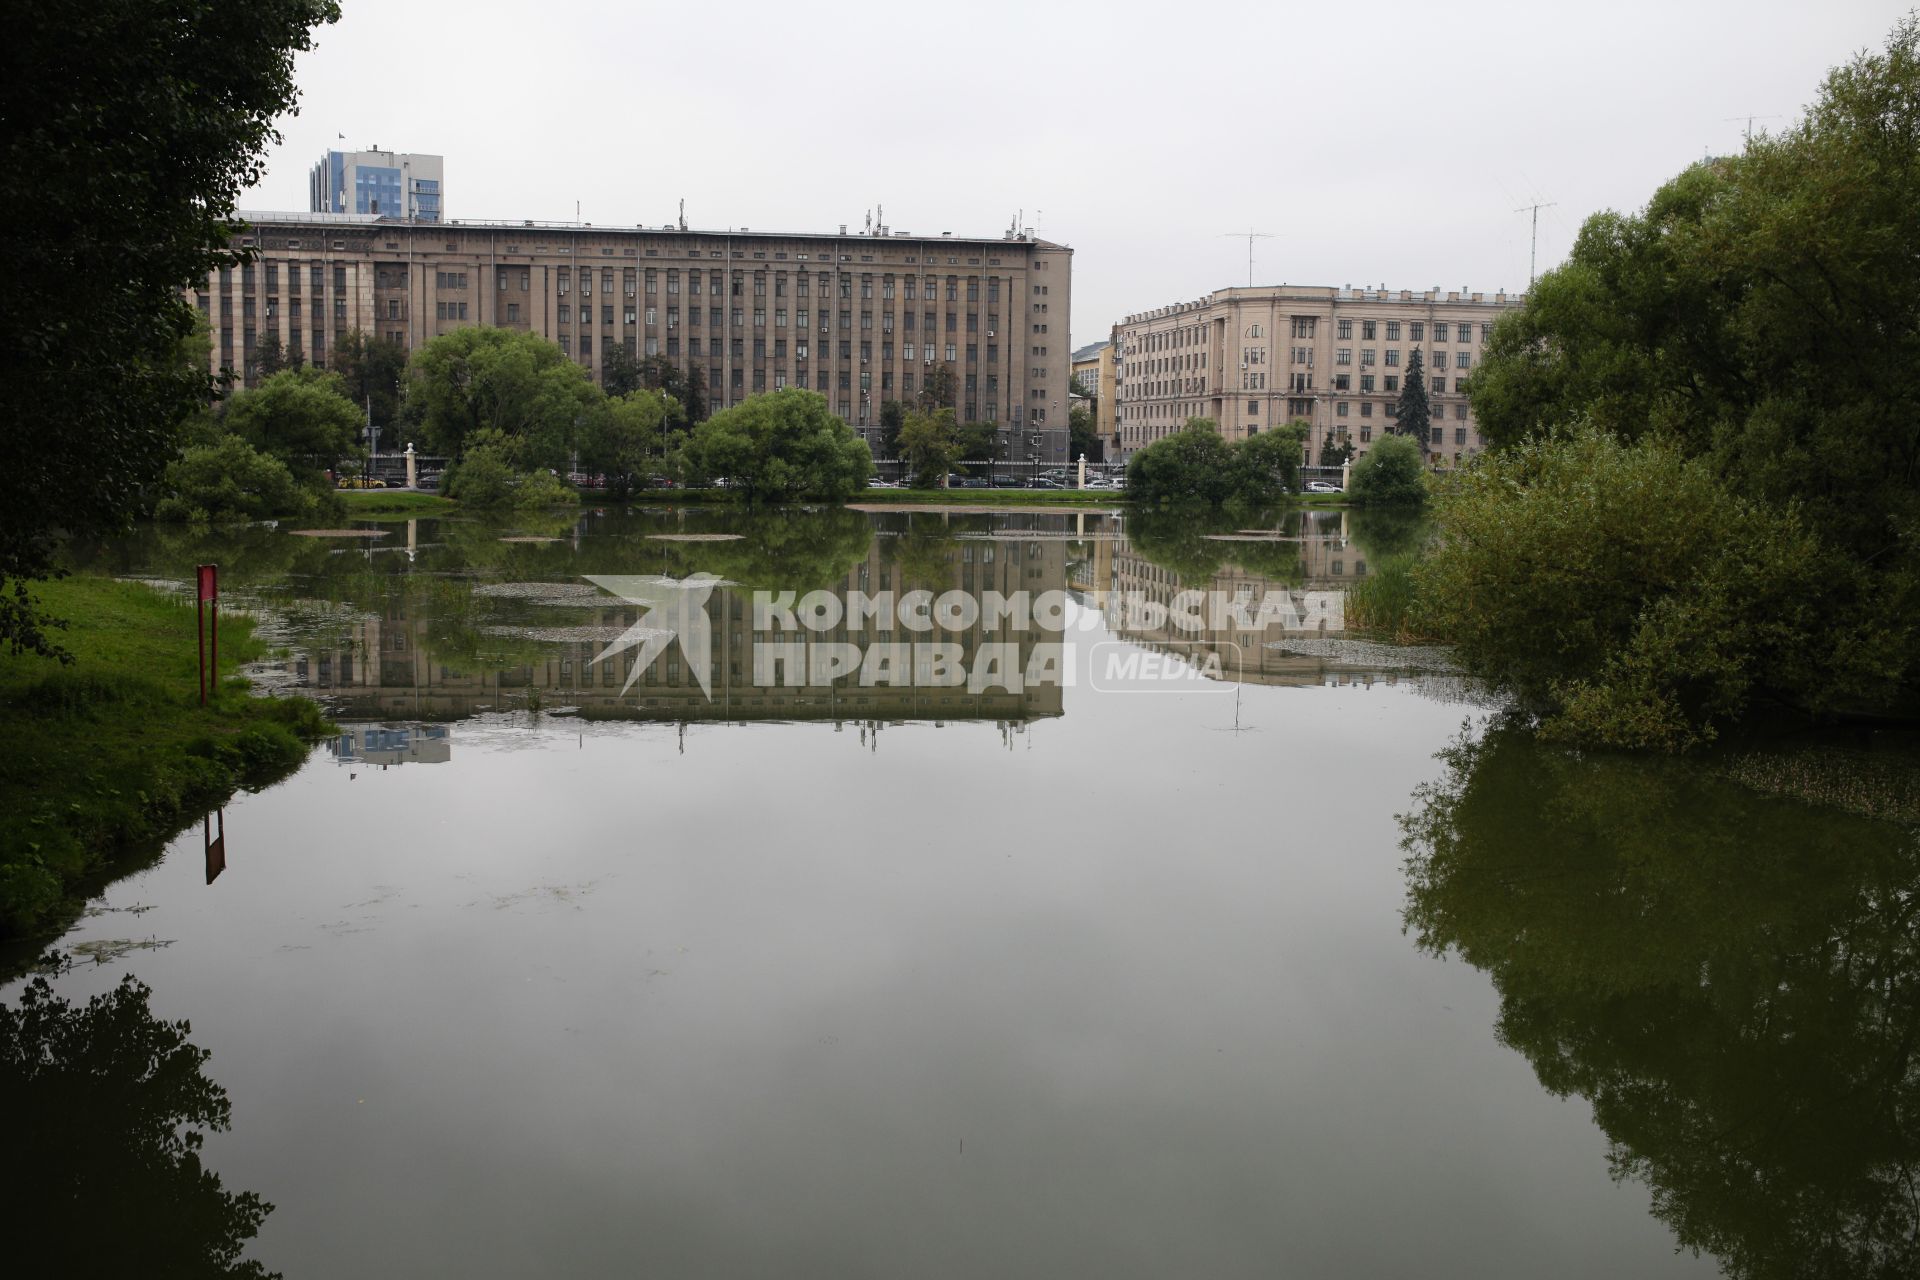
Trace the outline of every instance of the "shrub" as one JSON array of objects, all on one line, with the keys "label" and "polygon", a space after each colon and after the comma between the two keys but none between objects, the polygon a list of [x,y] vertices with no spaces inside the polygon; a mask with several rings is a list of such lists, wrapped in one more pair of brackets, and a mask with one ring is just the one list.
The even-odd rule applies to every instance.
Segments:
[{"label": "shrub", "polygon": [[156,506],[155,518],[165,521],[202,521],[229,522],[308,514],[317,504],[313,492],[299,485],[283,461],[262,454],[238,437],[226,437],[216,444],[192,446],[167,467],[163,480],[168,493]]},{"label": "shrub", "polygon": [[1394,434],[1377,441],[1353,466],[1348,491],[1349,500],[1357,504],[1371,506],[1410,506],[1425,503],[1427,496],[1425,470],[1419,445],[1410,437]]}]

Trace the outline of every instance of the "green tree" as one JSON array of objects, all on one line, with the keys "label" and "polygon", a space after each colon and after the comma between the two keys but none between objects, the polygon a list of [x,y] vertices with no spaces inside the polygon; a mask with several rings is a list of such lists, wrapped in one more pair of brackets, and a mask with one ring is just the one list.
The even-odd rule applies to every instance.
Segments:
[{"label": "green tree", "polygon": [[951,364],[934,363],[927,366],[921,390],[915,401],[922,412],[931,413],[943,408],[957,409],[957,382]]},{"label": "green tree", "polygon": [[591,410],[583,420],[579,444],[580,461],[586,469],[606,475],[613,497],[623,498],[640,486],[665,457],[668,426],[680,409],[677,403],[663,392],[641,389],[619,396],[610,396]]},{"label": "green tree", "polygon": [[336,374],[313,368],[278,372],[251,390],[238,393],[227,404],[222,418],[225,428],[256,449],[282,461],[295,470],[316,473],[336,465],[343,457],[358,453],[362,426],[361,412],[342,393],[342,382]]},{"label": "green tree", "polygon": [[301,487],[283,460],[260,452],[238,436],[226,436],[216,444],[191,446],[167,467],[162,479],[166,494],[155,507],[155,518],[164,521],[209,521],[217,523],[309,514],[316,506],[316,495],[311,487]]},{"label": "green tree", "polygon": [[671,426],[674,431],[683,431],[706,419],[711,409],[704,374],[700,368],[690,363],[683,368],[663,356],[644,357],[637,366],[641,387],[664,392],[674,400],[680,409]]},{"label": "green tree", "polygon": [[898,436],[899,452],[912,476],[913,486],[920,488],[937,488],[946,486],[946,477],[963,455],[965,448],[955,424],[953,409],[947,408],[933,411],[915,411],[907,414]]},{"label": "green tree", "polygon": [[1364,505],[1418,505],[1425,502],[1427,493],[1421,446],[1408,436],[1390,434],[1375,442],[1351,469],[1348,496],[1351,501]]},{"label": "green tree", "polygon": [[[1337,440],[1332,430],[1329,430],[1323,441],[1320,454],[1320,466],[1343,466],[1354,458],[1355,448],[1350,439],[1342,438]],[[1306,423],[1299,423],[1300,426],[1305,427]]]},{"label": "green tree", "polygon": [[1821,599],[1828,572],[1813,538],[1794,515],[1779,513],[1733,494],[1702,460],[1688,460],[1670,443],[1625,444],[1590,429],[1574,436],[1509,447],[1447,482],[1438,505],[1439,543],[1415,573],[1419,629],[1453,643],[1461,663],[1543,716],[1547,734],[1617,746],[1680,749],[1715,735],[1715,724],[1740,715],[1758,688],[1774,689],[1800,702],[1875,683],[1886,665],[1905,655],[1848,647],[1827,633]]},{"label": "green tree", "polygon": [[342,391],[376,427],[390,428],[399,421],[408,359],[406,350],[400,343],[355,329],[340,335],[334,345],[330,367],[341,379]]},{"label": "green tree", "polygon": [[[252,1192],[230,1192],[206,1165],[202,1151],[206,1134],[230,1128],[231,1108],[226,1091],[203,1070],[210,1054],[188,1041],[189,1024],[161,1022],[149,1010],[150,989],[130,976],[79,1008],[54,993],[45,979],[36,977],[17,991],[13,1007],[0,1006],[0,1086],[15,1112],[9,1123],[9,1157],[0,1192],[21,1229],[12,1233],[8,1253],[22,1273],[229,1277],[267,1278],[269,1272],[241,1255],[274,1207]],[[110,1205],[115,1229],[100,1231],[99,1214]]]},{"label": "green tree", "polygon": [[459,329],[431,340],[415,353],[409,369],[409,396],[419,402],[424,436],[434,451],[460,457],[471,437],[490,430],[512,443],[515,465],[531,468],[557,468],[565,465],[577,423],[590,412],[601,394],[584,371],[552,342],[533,334],[508,329],[476,326]]},{"label": "green tree", "polygon": [[276,329],[269,329],[259,336],[249,366],[248,374],[252,380],[264,380],[283,370],[292,369],[296,370],[304,367],[304,359],[300,348],[297,344],[290,348],[283,346]]},{"label": "green tree", "polygon": [[178,358],[195,317],[179,290],[244,257],[234,245],[236,196],[261,179],[264,148],[280,138],[272,122],[294,108],[293,55],[311,47],[311,30],[339,17],[332,0],[261,0],[239,21],[221,5],[163,6],[128,0],[48,0],[9,9],[0,57],[0,120],[6,120],[6,164],[0,168],[0,270],[0,420],[16,426],[0,435],[0,467],[8,492],[0,507],[0,642],[14,652],[57,653],[29,584],[54,573],[58,532],[85,535],[119,530],[145,509],[147,491],[176,453],[179,423],[207,399],[212,374]]},{"label": "green tree", "polygon": [[752,502],[778,502],[808,499],[839,500],[858,492],[872,472],[872,459],[866,444],[843,421],[829,412],[826,397],[794,387],[748,397],[742,404],[718,412],[695,428],[682,448],[683,465],[691,477],[726,478]]},{"label": "green tree", "polygon": [[1212,506],[1223,505],[1233,493],[1232,452],[1211,418],[1189,417],[1183,429],[1136,451],[1129,460],[1127,470],[1127,495],[1130,501],[1152,506],[1173,503],[1197,502]]},{"label": "green tree", "polygon": [[1895,27],[1883,52],[1863,54],[1831,73],[1804,118],[1779,134],[1754,137],[1741,154],[1696,164],[1660,189],[1638,214],[1602,213],[1586,221],[1565,265],[1539,279],[1522,310],[1499,321],[1469,388],[1483,434],[1497,448],[1591,424],[1627,441],[1667,440],[1685,457],[1702,460],[1737,495],[1782,513],[1798,505],[1807,529],[1832,552],[1819,625],[1841,656],[1875,650],[1889,657],[1877,694],[1861,694],[1861,710],[1920,708],[1920,284],[1920,260],[1912,252],[1912,212],[1920,198],[1920,22],[1910,15]]},{"label": "green tree", "polygon": [[1085,405],[1073,405],[1069,411],[1070,456],[1076,460],[1083,457],[1090,462],[1098,462],[1104,460],[1104,442],[1099,435],[1095,423],[1095,412]]},{"label": "green tree", "polygon": [[883,401],[879,417],[882,452],[885,457],[899,457],[899,434],[912,407],[909,402],[895,399]]},{"label": "green tree", "polygon": [[1300,469],[1307,430],[1304,424],[1295,423],[1251,435],[1233,446],[1233,495],[1243,506],[1256,507],[1269,505],[1300,489]]},{"label": "green tree", "polygon": [[600,387],[608,397],[619,397],[640,389],[647,384],[643,380],[640,363],[633,351],[628,350],[624,344],[616,344],[603,353],[600,368]]},{"label": "green tree", "polygon": [[1430,448],[1430,406],[1425,381],[1422,351],[1417,345],[1411,352],[1398,403],[1392,432],[1417,440],[1422,455]]}]

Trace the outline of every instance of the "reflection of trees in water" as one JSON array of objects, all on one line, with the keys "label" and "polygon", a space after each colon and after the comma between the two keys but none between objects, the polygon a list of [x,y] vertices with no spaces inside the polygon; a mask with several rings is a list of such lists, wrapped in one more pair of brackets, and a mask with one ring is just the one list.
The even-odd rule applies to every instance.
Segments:
[{"label": "reflection of trees in water", "polygon": [[1350,537],[1369,562],[1383,562],[1391,557],[1407,555],[1419,551],[1434,532],[1434,523],[1423,510],[1386,507],[1362,507],[1348,511]]},{"label": "reflection of trees in water", "polygon": [[1498,1036],[1527,1057],[1548,1090],[1590,1099],[1617,1176],[1641,1178],[1653,1189],[1654,1210],[1687,1247],[1717,1255],[1731,1276],[1909,1276],[1920,1272],[1920,1114],[1920,925],[1920,839],[1913,830],[1765,798],[1668,761],[1581,756],[1547,750],[1513,729],[1447,751],[1445,778],[1422,789],[1405,824],[1409,885],[1407,925],[1430,952],[1455,951],[1491,976],[1502,1000]]},{"label": "reflection of trees in water", "polygon": [[1229,564],[1280,583],[1298,583],[1303,577],[1301,545],[1298,541],[1224,541],[1214,536],[1265,527],[1290,527],[1291,509],[1236,516],[1204,508],[1143,510],[1132,515],[1127,526],[1127,538],[1133,552],[1179,578],[1184,586],[1203,589]]},{"label": "reflection of trees in water", "polygon": [[28,1263],[26,1274],[129,1276],[266,1276],[259,1263],[238,1259],[272,1207],[252,1192],[228,1192],[200,1159],[204,1133],[228,1128],[231,1109],[225,1091],[202,1072],[208,1053],[187,1042],[188,1024],[158,1021],[148,1009],[149,989],[129,976],[115,989],[76,1009],[37,978],[20,990],[15,1007],[0,1006],[0,1093],[9,1103],[3,1197],[14,1224],[5,1250],[13,1268]]}]

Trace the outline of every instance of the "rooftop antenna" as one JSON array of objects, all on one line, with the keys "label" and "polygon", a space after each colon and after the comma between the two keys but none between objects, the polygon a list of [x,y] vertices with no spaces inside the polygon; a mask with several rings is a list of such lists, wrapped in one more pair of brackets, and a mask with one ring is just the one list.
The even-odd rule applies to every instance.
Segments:
[{"label": "rooftop antenna", "polygon": [[1266,233],[1254,231],[1247,232],[1221,233],[1227,238],[1246,238],[1248,245],[1248,288],[1253,287],[1254,255],[1254,240],[1262,238],[1277,238],[1275,233]]},{"label": "rooftop antenna", "polygon": [[1772,114],[1753,113],[1722,118],[1729,122],[1737,122],[1744,121],[1743,141],[1749,145],[1752,139],[1753,127],[1753,121],[1761,119],[1779,119],[1784,117],[1777,113]]},{"label": "rooftop antenna", "polygon": [[1514,212],[1530,212],[1531,217],[1529,289],[1531,290],[1536,276],[1537,258],[1537,239],[1538,213],[1540,209],[1554,207],[1558,202],[1537,202],[1531,205],[1518,208]]},{"label": "rooftop antenna", "polygon": [[685,212],[685,202],[683,197],[679,202],[679,229],[684,232],[687,228]]}]

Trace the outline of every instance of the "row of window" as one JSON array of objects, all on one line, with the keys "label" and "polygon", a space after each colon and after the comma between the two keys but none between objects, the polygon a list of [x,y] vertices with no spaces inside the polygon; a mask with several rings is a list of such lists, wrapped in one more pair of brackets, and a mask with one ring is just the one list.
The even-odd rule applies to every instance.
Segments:
[{"label": "row of window", "polygon": [[[690,327],[700,327],[704,318],[710,327],[722,328],[729,312],[726,308],[686,307],[685,316]],[[915,332],[921,318],[928,332],[939,329],[939,313],[929,311],[924,313],[906,312],[900,314],[902,332]],[[814,312],[806,307],[793,310],[794,329],[811,330]],[[623,323],[631,327],[641,320],[641,308],[630,304],[618,309]],[[683,311],[677,304],[665,307],[665,326],[670,330],[680,327]],[[576,312],[572,303],[556,303],[557,323],[573,324]],[[751,313],[752,328],[768,328],[768,309],[756,306]],[[738,307],[730,310],[731,327],[747,328],[748,310]],[[577,320],[583,326],[593,323],[593,305],[583,302],[578,305]],[[789,328],[789,309],[774,308],[772,328]],[[644,325],[658,327],[661,309],[650,304],[644,308]],[[601,324],[611,327],[615,322],[616,305],[600,304]],[[862,310],[859,314],[859,329],[870,332],[876,328],[874,312]],[[981,332],[981,317],[978,312],[965,314],[965,332]],[[895,330],[895,312],[882,312],[878,330],[891,333]],[[833,313],[823,308],[818,312],[820,332],[831,332]],[[960,313],[946,312],[945,332],[960,332]],[[838,313],[840,330],[853,329],[853,311],[843,310]],[[990,312],[985,316],[988,334],[999,332],[999,314]]]},{"label": "row of window", "polygon": [[[937,301],[943,291],[946,302],[958,302],[964,289],[966,302],[981,302],[982,281],[977,277],[946,276],[943,285],[938,277],[882,276],[877,282],[881,300]],[[772,275],[772,297],[787,297],[790,279],[796,297],[813,297],[816,279],[819,298],[832,297],[836,288],[840,298],[858,298],[871,300],[876,297],[876,279],[871,275],[861,276],[801,273],[791,277],[782,272]],[[686,274],[686,293],[697,295],[705,290],[709,296],[747,297],[749,282],[753,296],[768,296],[768,274],[761,272],[732,271],[730,280],[726,272],[690,270]],[[621,286],[625,296],[634,297],[643,280],[647,296],[659,294],[662,273],[667,295],[682,294],[681,271],[647,268],[643,275],[633,267],[621,271]],[[530,269],[517,267],[497,267],[497,290],[530,289]],[[555,268],[556,291],[564,296],[573,290],[576,280],[573,267]],[[578,290],[583,296],[594,292],[595,271],[591,268],[578,269]],[[985,300],[991,303],[1000,301],[1001,278],[988,277],[985,282]],[[615,290],[614,268],[599,270],[600,291],[611,295]],[[439,287],[466,288],[464,273],[459,284]],[[1036,295],[1044,293],[1048,286],[1034,286]]]}]

